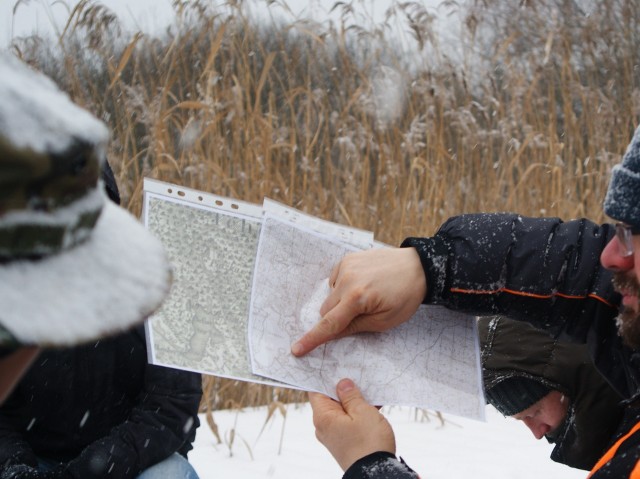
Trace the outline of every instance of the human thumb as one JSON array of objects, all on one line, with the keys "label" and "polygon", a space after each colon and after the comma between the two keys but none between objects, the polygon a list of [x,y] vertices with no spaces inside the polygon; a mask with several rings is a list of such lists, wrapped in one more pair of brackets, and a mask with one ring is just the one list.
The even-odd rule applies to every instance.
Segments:
[{"label": "human thumb", "polygon": [[366,403],[359,389],[351,379],[342,379],[337,386],[337,395],[344,409],[348,413],[353,410],[358,406]]}]

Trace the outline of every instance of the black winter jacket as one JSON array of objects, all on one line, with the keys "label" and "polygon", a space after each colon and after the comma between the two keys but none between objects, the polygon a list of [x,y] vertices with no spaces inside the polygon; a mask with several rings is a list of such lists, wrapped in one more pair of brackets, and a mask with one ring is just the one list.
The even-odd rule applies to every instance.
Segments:
[{"label": "black winter jacket", "polygon": [[455,217],[448,220],[433,238],[407,238],[402,245],[415,247],[419,254],[427,277],[428,292],[424,302],[483,315],[500,314],[529,322],[557,337],[587,344],[595,365],[611,385],[625,398],[632,398],[640,389],[640,354],[623,345],[614,320],[621,298],[613,289],[611,272],[600,266],[600,254],[614,233],[611,225],[597,225],[585,219],[566,222],[551,218],[528,218],[513,214],[475,214]]},{"label": "black winter jacket", "polygon": [[620,478],[631,479],[636,479],[640,478],[640,467],[638,466],[640,459],[640,409],[634,407],[630,407],[625,410],[625,415],[616,434],[616,440],[612,443],[611,447],[594,468],[587,479],[616,479]]},{"label": "black winter jacket", "polygon": [[[597,225],[585,219],[566,222],[553,218],[531,218],[506,213],[502,214],[473,214],[454,217],[445,222],[433,238],[407,238],[401,246],[416,248],[424,268],[428,289],[424,302],[482,315],[499,314],[531,322],[555,336],[586,343],[596,366],[611,385],[625,398],[634,397],[640,388],[640,354],[624,346],[618,335],[614,319],[617,313],[621,297],[613,290],[611,273],[602,267],[599,260],[602,251],[614,233],[611,225]],[[351,479],[363,477],[372,479],[385,478],[385,475],[356,475],[347,476]],[[375,471],[375,458],[365,466],[368,471]],[[590,477],[597,479],[603,476],[604,469]],[[408,474],[395,476],[400,479],[416,477]],[[625,461],[617,456],[616,461]]]},{"label": "black winter jacket", "polygon": [[143,326],[131,332],[71,349],[43,351],[0,410],[0,468],[13,464],[37,465],[36,456],[68,464],[68,470],[73,477],[84,479],[108,477],[122,479],[133,478],[145,469],[178,452],[186,456],[199,424],[197,413],[201,394],[201,375],[148,364]]},{"label": "black winter jacket", "polygon": [[401,460],[396,459],[394,455],[388,452],[379,451],[364,457],[354,463],[344,474],[343,479],[419,479],[419,476]]}]

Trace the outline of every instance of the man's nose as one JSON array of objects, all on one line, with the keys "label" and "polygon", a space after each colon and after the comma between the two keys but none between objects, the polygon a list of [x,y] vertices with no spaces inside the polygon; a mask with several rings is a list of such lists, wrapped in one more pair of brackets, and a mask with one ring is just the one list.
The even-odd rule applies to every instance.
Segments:
[{"label": "man's nose", "polygon": [[620,254],[621,246],[617,237],[613,237],[602,251],[600,259],[602,265],[607,269],[618,272],[623,272],[632,269],[634,264],[634,255],[624,256]]},{"label": "man's nose", "polygon": [[551,430],[550,426],[543,422],[532,418],[523,419],[524,424],[528,427],[533,434],[535,438],[539,440],[547,434]]}]

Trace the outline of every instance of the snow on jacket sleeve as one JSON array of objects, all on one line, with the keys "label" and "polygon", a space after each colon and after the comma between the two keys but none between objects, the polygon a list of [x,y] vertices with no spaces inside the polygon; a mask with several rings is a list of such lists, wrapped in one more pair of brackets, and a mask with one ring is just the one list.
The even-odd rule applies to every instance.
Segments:
[{"label": "snow on jacket sleeve", "polygon": [[623,346],[614,322],[621,296],[612,289],[612,273],[600,266],[600,254],[614,233],[612,225],[598,225],[585,219],[564,222],[555,218],[530,218],[506,214],[473,214],[454,217],[445,222],[433,238],[408,238],[402,243],[402,247],[416,247],[426,274],[428,289],[424,302],[478,314],[500,314],[529,322],[557,337],[563,336],[588,345],[591,357],[599,370],[623,397],[630,397],[640,392],[640,355]]},{"label": "snow on jacket sleeve", "polygon": [[433,238],[407,238],[402,245],[415,247],[419,254],[427,277],[428,291],[425,302],[482,314],[502,313],[520,319],[525,319],[556,334],[564,332],[582,341],[586,340],[591,318],[605,316],[609,319],[616,314],[620,299],[611,286],[612,274],[600,265],[600,255],[614,231],[610,225],[597,225],[585,219],[566,222],[553,218],[528,218],[513,214],[474,214],[453,217],[444,224]]},{"label": "snow on jacket sleeve", "polygon": [[127,421],[113,428],[108,436],[97,440],[85,448],[79,456],[68,464],[67,470],[73,477],[84,479],[111,477],[126,479],[135,477],[143,470],[163,460],[175,452],[185,452],[191,448],[191,443],[195,436],[195,431],[199,424],[197,413],[201,395],[201,375],[157,366],[148,365],[146,369],[145,384],[139,403],[132,411]]},{"label": "snow on jacket sleeve", "polygon": [[7,421],[5,415],[0,413],[0,476],[6,467],[13,465],[20,464],[28,465],[33,467],[37,465],[37,459],[31,448],[19,432],[15,430],[11,424]]},{"label": "snow on jacket sleeve", "polygon": [[402,459],[398,460],[394,455],[388,452],[377,452],[366,456],[355,462],[343,475],[343,479],[419,479],[419,477]]}]

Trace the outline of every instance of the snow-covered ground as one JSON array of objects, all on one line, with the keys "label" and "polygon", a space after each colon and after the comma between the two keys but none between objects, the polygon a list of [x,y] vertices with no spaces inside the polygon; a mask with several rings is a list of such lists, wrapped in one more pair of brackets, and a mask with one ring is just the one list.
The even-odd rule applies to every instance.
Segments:
[{"label": "snow-covered ground", "polygon": [[[487,406],[487,423],[445,415],[444,426],[434,413],[420,419],[413,408],[384,408],[383,411],[394,427],[399,454],[425,479],[454,479],[458,478],[495,479],[586,478],[587,472],[569,468],[553,462],[548,458],[552,447],[545,440],[537,441],[524,425],[515,420],[502,417],[493,407]],[[342,472],[325,448],[315,439],[309,404],[287,406],[285,419],[277,409],[268,422],[267,408],[246,409],[239,411],[219,411],[213,414],[223,442],[219,445],[202,415],[194,448],[188,456],[202,479],[233,478],[274,479],[340,479]]]}]

